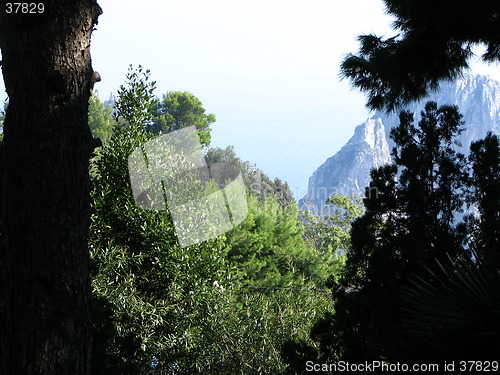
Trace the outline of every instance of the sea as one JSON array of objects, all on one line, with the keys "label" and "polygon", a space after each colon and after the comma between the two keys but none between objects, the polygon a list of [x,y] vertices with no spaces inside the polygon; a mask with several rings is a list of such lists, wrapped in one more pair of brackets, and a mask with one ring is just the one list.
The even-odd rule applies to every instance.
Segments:
[{"label": "sea", "polygon": [[313,172],[328,158],[334,155],[348,140],[352,135],[356,124],[353,124],[352,129],[340,128],[329,122],[322,123],[317,121],[312,124],[291,121],[253,122],[249,121],[229,122],[222,121],[211,125],[212,129],[212,147],[225,148],[230,145],[234,147],[237,156],[241,159],[255,165],[272,179],[277,178],[288,183],[295,199],[300,199],[306,194],[308,181]]}]

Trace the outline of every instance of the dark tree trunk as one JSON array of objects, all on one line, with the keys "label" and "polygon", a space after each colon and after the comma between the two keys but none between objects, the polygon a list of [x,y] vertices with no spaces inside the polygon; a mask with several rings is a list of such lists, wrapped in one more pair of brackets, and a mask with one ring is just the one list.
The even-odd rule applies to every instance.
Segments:
[{"label": "dark tree trunk", "polygon": [[92,72],[90,56],[90,36],[101,10],[94,0],[41,0],[45,8],[43,14],[6,13],[6,0],[0,0],[0,45],[3,60],[2,70],[9,101],[4,127],[4,155],[2,174],[0,268],[0,375],[31,374],[75,375],[89,374],[91,341],[89,259],[87,242],[90,208],[88,165],[93,148],[93,142],[87,121],[88,101],[92,84]]}]

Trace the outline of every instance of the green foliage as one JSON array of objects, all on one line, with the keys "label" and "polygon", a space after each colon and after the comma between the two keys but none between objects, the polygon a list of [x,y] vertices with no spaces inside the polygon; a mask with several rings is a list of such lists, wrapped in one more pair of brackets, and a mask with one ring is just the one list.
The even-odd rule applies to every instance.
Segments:
[{"label": "green foliage", "polygon": [[282,209],[275,199],[270,198],[263,203],[259,203],[256,197],[248,196],[249,215],[244,222],[226,234],[227,238],[228,260],[232,266],[237,269],[237,277],[240,283],[246,288],[267,291],[278,288],[303,285],[308,282],[312,282],[319,287],[323,288],[332,268],[338,260],[329,253],[323,253],[307,246],[303,237],[303,226],[297,216],[297,209],[293,206]]},{"label": "green foliage", "polygon": [[[167,211],[148,211],[137,207],[132,197],[128,175],[127,158],[131,151],[150,138],[141,125],[135,125],[118,128],[108,143],[103,146],[101,153],[95,161],[93,200],[94,214],[92,218],[91,241],[93,273],[92,282],[94,297],[94,318],[98,340],[96,358],[104,358],[102,362],[95,364],[94,373],[121,374],[146,373],[155,356],[162,363],[175,363],[196,347],[197,335],[197,323],[210,303],[214,302],[216,290],[212,285],[214,279],[224,283],[223,267],[224,255],[219,239],[188,248],[180,248],[171,219]],[[129,103],[128,108],[133,108],[133,103]]]},{"label": "green foliage", "polygon": [[[364,201],[366,213],[354,222],[352,228],[351,247],[348,251],[345,271],[334,291],[335,303],[335,316],[322,324],[331,328],[330,332],[320,331],[316,337],[329,352],[323,354],[333,360],[340,358],[355,361],[378,359],[387,356],[386,345],[390,337],[398,336],[399,306],[402,286],[411,275],[422,275],[428,267],[431,271],[437,267],[436,259],[444,265],[451,259],[464,256],[461,239],[454,227],[454,215],[463,205],[461,189],[464,177],[463,157],[452,150],[453,138],[460,133],[461,117],[456,107],[445,106],[439,107],[430,101],[421,114],[421,120],[415,126],[412,114],[403,112],[400,117],[400,125],[390,133],[397,147],[393,151],[396,165],[384,166],[371,172],[372,180]],[[396,181],[397,165],[400,173]]]},{"label": "green foliage", "polygon": [[471,152],[469,158],[472,168],[469,184],[471,191],[470,201],[477,205],[479,216],[469,216],[466,220],[466,231],[470,240],[469,244],[474,253],[476,258],[481,260],[495,269],[500,269],[500,149],[500,142],[498,137],[489,132],[485,138],[473,143],[470,148]]},{"label": "green foliage", "polygon": [[459,360],[465,358],[474,358],[488,360],[496,357],[500,343],[500,330],[498,313],[498,301],[500,297],[500,182],[500,146],[498,138],[490,133],[484,139],[473,143],[471,147],[469,175],[467,181],[469,188],[469,203],[475,204],[478,214],[466,217],[462,228],[468,236],[467,246],[473,254],[473,259],[466,257],[455,259],[428,270],[419,277],[414,277],[402,289],[402,315],[399,330],[401,335],[392,337],[389,343],[390,356],[395,361]]},{"label": "green foliage", "polygon": [[151,128],[154,133],[165,133],[191,126],[195,126],[198,131],[198,135],[201,143],[205,146],[209,146],[211,138],[210,133],[210,125],[216,121],[214,114],[207,114],[200,100],[195,96],[188,92],[172,91],[165,94],[161,100],[155,100],[153,113],[154,119]]},{"label": "green foliage", "polygon": [[309,245],[319,251],[331,254],[345,253],[350,247],[350,232],[352,222],[360,216],[363,212],[360,199],[356,197],[348,197],[337,194],[327,199],[325,207],[325,215],[320,217],[313,215],[306,211],[302,211],[302,218],[305,224],[305,231],[304,235]]},{"label": "green foliage", "polygon": [[105,143],[112,135],[116,125],[116,123],[113,117],[113,108],[109,106],[105,107],[103,103],[99,98],[95,92],[92,92],[89,101],[89,108],[88,112],[89,122],[89,127],[94,137],[99,138]]},{"label": "green foliage", "polygon": [[315,345],[308,337],[308,328],[324,313],[332,309],[332,302],[329,296],[310,286],[300,288],[277,289],[265,294],[259,292],[243,293],[234,290],[221,292],[219,301],[209,307],[201,320],[203,328],[198,350],[189,361],[196,364],[196,372],[207,374],[284,374],[287,366],[282,357],[282,348],[288,340],[303,341],[310,345]]},{"label": "green foliage", "polygon": [[293,204],[294,205],[296,204],[295,200],[287,182],[283,181],[276,177],[272,183],[269,179],[269,184],[271,187],[273,195],[283,209]]},{"label": "green foliage", "polygon": [[473,55],[471,48],[477,44],[486,45],[486,50],[482,57],[485,62],[500,62],[500,38],[498,34],[500,27],[500,2],[493,0],[480,0],[473,2],[468,1],[436,0],[407,1],[402,0],[384,0],[388,13],[396,18],[394,26],[398,36],[385,39],[372,35],[363,35],[359,37],[360,47],[358,55],[349,54],[341,64],[342,75],[351,80],[352,84],[368,94],[368,107],[372,109],[384,109],[393,110],[403,106],[411,101],[423,98],[432,90],[437,89],[440,81],[453,79],[469,67],[469,62]]},{"label": "green foliage", "polygon": [[[127,177],[126,160],[129,152],[138,145],[141,137],[145,141],[149,136],[144,132],[127,126],[117,130],[96,161],[93,198],[95,213],[92,217],[91,239],[92,283],[94,296],[95,350],[94,374],[125,374],[168,373],[169,368],[196,373],[217,374],[224,369],[228,373],[255,374],[278,374],[286,367],[279,353],[285,341],[294,339],[307,340],[308,329],[320,315],[333,308],[329,296],[323,294],[311,283],[305,287],[302,279],[312,273],[314,260],[300,253],[307,250],[303,244],[295,212],[283,212],[276,201],[270,201],[265,208],[260,206],[255,197],[250,198],[251,215],[247,222],[259,222],[258,233],[245,232],[246,226],[236,228],[226,241],[223,235],[218,239],[185,248],[178,247],[171,219],[166,211],[146,211],[136,207],[132,198]],[[240,282],[248,282],[241,275],[249,278],[257,275],[237,266],[230,256],[226,262],[226,253],[234,250],[233,236],[241,239],[240,246],[251,245],[252,239],[272,253],[267,254],[266,270],[274,270],[274,274],[260,274],[264,281],[250,279],[252,283],[266,287],[245,292]],[[148,368],[154,358],[158,362],[154,369]],[[283,288],[268,288],[269,284]]]},{"label": "green foliage", "polygon": [[464,202],[463,198],[465,171],[465,159],[463,155],[454,151],[453,147],[455,142],[454,138],[462,132],[462,125],[461,116],[457,107],[447,106],[437,107],[436,103],[428,102],[417,127],[413,123],[413,116],[407,112],[403,112],[400,117],[400,125],[391,132],[391,137],[398,146],[393,152],[396,164],[402,167],[400,179],[399,200],[399,207],[410,216],[404,220],[406,227],[415,237],[410,245],[415,249],[422,248],[429,252],[429,256],[440,258],[445,253],[452,255],[456,254],[459,239],[454,238],[455,234],[451,228],[454,220],[454,214],[462,209]]},{"label": "green foliage", "polygon": [[221,163],[226,163],[236,166],[242,173],[243,180],[248,188],[248,206],[249,212],[246,220],[233,230],[226,234],[229,261],[238,271],[238,279],[240,283],[251,288],[259,288],[263,291],[272,290],[293,284],[297,286],[311,280],[319,287],[323,287],[332,266],[337,264],[337,258],[331,253],[326,254],[309,247],[303,239],[303,226],[297,215],[297,208],[287,184],[277,179],[273,182],[262,172],[247,162],[242,162],[235,154],[232,147],[225,149],[209,149],[206,156],[208,164]]},{"label": "green foliage", "polygon": [[[130,80],[128,88],[122,87],[117,106],[117,117],[126,119],[129,125],[119,127],[94,161],[94,189],[92,194],[94,211],[91,228],[92,281],[94,300],[94,317],[96,336],[95,358],[93,370],[94,374],[109,373],[125,374],[146,373],[154,357],[167,361],[178,355],[175,350],[169,351],[171,347],[191,347],[190,325],[197,309],[195,296],[202,295],[207,287],[209,277],[217,277],[219,267],[213,265],[219,261],[217,246],[196,249],[204,256],[205,263],[198,263],[198,253],[178,246],[171,220],[167,212],[143,210],[137,207],[132,197],[129,180],[127,160],[129,153],[152,137],[145,132],[143,121],[147,120],[143,111],[146,106],[142,101],[149,98],[140,77],[129,76]],[[139,119],[134,118],[135,114],[139,114]]]},{"label": "green foliage", "polygon": [[140,65],[135,69],[130,65],[126,76],[127,82],[127,86],[120,86],[118,93],[119,99],[116,105],[116,111],[115,116],[118,123],[120,124],[124,122],[132,126],[137,125],[145,127],[151,125],[153,118],[153,112],[155,104],[155,99],[154,92],[156,85],[155,81],[149,82],[150,78],[150,70],[143,71],[143,67]]},{"label": "green foliage", "polygon": [[233,146],[229,146],[225,149],[215,148],[208,148],[206,155],[206,159],[208,164],[225,163],[234,166],[241,171],[244,183],[248,188],[250,194],[255,195],[260,203],[264,202],[269,198],[273,198],[277,200],[282,208],[296,204],[288,184],[277,178],[273,181],[265,174],[254,165],[252,165],[248,162],[244,162],[236,156]]},{"label": "green foliage", "polygon": [[[321,255],[306,246],[302,237],[302,228],[295,209],[282,207],[274,197],[267,198],[249,194],[249,217],[231,232],[218,238],[184,248],[179,246],[172,220],[168,211],[145,210],[137,207],[132,196],[128,170],[128,155],[155,136],[146,130],[150,118],[147,109],[152,96],[152,86],[146,83],[147,75],[140,72],[128,74],[128,85],[121,87],[116,116],[123,125],[118,127],[92,160],[91,174],[93,183],[92,200],[93,210],[90,237],[93,301],[94,340],[92,374],[161,374],[184,373],[279,374],[285,371],[286,365],[280,355],[282,347],[287,340],[300,340],[314,347],[314,343],[308,338],[308,329],[318,318],[333,307],[331,299],[317,288],[326,273]],[[251,169],[231,152],[220,152],[217,157],[240,163],[246,168],[245,178],[252,178]],[[239,255],[245,255],[252,259],[245,261]],[[263,262],[254,267],[255,258]],[[250,284],[264,289],[248,288]]]}]

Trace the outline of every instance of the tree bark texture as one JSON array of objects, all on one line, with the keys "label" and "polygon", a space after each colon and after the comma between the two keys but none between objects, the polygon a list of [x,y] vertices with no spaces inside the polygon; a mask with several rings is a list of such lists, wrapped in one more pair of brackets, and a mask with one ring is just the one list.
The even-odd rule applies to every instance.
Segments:
[{"label": "tree bark texture", "polygon": [[93,142],[87,120],[88,101],[92,84],[92,71],[90,55],[90,37],[101,10],[95,0],[42,0],[45,12],[36,14],[7,13],[7,1],[0,0],[0,46],[2,54],[2,70],[9,103],[4,126],[4,148],[1,192],[0,231],[1,235],[0,250],[0,375],[29,374],[77,375],[90,373],[91,337],[89,259],[87,240],[90,212],[90,182],[88,172],[89,158],[93,150]]}]

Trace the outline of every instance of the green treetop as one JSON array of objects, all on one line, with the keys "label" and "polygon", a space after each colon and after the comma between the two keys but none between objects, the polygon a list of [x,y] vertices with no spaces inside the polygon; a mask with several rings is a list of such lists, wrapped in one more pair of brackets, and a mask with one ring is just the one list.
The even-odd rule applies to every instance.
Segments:
[{"label": "green treetop", "polygon": [[195,96],[188,92],[172,91],[164,94],[162,100],[156,99],[153,112],[154,120],[151,128],[154,133],[165,133],[191,126],[195,126],[198,131],[200,142],[205,146],[209,146],[211,141],[210,130],[210,125],[216,121],[214,114],[207,114],[200,100]]},{"label": "green treetop", "polygon": [[92,132],[93,136],[99,138],[103,141],[107,141],[111,136],[114,130],[116,123],[113,118],[113,109],[111,106],[105,107],[103,103],[100,99],[95,92],[92,92],[89,101],[89,108],[88,112],[89,118],[89,127]]},{"label": "green treetop", "polygon": [[152,123],[153,116],[152,116],[155,100],[154,91],[156,88],[156,81],[150,81],[150,70],[144,70],[140,64],[136,70],[130,65],[126,76],[127,82],[127,86],[121,85],[118,91],[119,100],[116,104],[116,111],[115,116],[119,124],[124,121],[132,126],[136,125],[146,127]]}]

